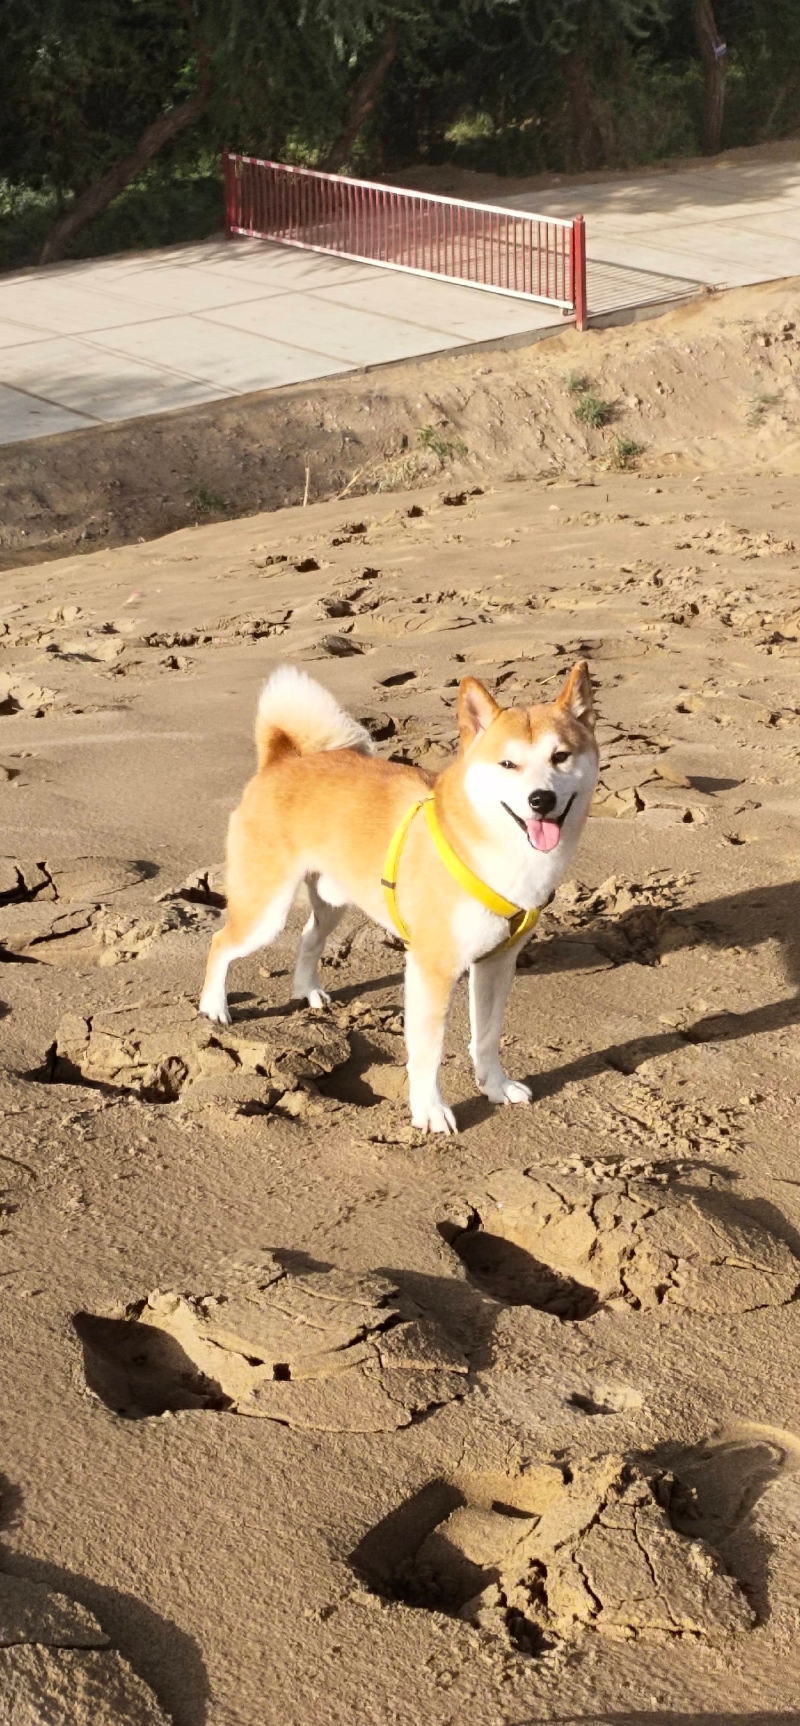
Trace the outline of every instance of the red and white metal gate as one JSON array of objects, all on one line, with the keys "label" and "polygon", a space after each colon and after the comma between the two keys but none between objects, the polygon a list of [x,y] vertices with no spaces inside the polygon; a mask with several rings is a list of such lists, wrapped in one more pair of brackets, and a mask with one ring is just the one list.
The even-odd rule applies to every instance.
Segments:
[{"label": "red and white metal gate", "polygon": [[457,283],[548,304],[574,316],[578,329],[586,328],[586,270],[584,218],[564,220],[407,190],[225,152],[224,162],[227,234],[250,236],[414,273],[445,278]]}]

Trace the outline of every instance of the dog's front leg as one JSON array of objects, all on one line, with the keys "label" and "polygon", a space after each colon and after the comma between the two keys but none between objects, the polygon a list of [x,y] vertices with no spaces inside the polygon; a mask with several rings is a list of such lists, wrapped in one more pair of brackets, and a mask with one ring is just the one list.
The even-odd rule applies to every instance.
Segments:
[{"label": "dog's front leg", "polygon": [[448,1134],[457,1131],[454,1112],[445,1105],[440,1093],[438,1079],[446,1021],[454,980],[430,968],[410,951],[406,962],[405,985],[405,1033],[408,1056],[409,1098],[413,1125],[425,1131]]},{"label": "dog's front leg", "polygon": [[508,1079],[500,1060],[500,1043],[505,1008],[515,971],[517,948],[496,955],[489,955],[470,966],[469,986],[471,1031],[470,1052],[479,1089],[492,1101],[499,1103],[530,1103],[532,1093],[526,1084]]}]

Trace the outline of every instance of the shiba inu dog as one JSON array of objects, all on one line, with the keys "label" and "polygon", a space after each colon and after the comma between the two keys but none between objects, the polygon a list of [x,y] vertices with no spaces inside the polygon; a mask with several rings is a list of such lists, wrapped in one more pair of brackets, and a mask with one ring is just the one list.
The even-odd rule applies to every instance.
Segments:
[{"label": "shiba inu dog", "polygon": [[229,823],[227,858],[227,924],[213,937],[199,1011],[215,1022],[230,1023],[225,982],[229,964],[272,942],[283,928],[300,882],[305,881],[312,909],[300,943],[292,994],[318,1009],[328,1002],[317,973],[325,941],[348,904],[407,941],[405,1023],[411,1115],[415,1127],[439,1133],[455,1132],[455,1116],[440,1095],[438,1076],[447,1014],[456,981],[469,970],[472,1058],[478,1087],[496,1103],[528,1103],[529,1087],[506,1076],[499,1057],[503,1016],[521,944],[565,875],[581,834],[598,777],[591,682],[585,661],[576,664],[554,702],[503,710],[476,678],[464,677],[458,695],[459,754],[439,776],[374,756],[370,735],[314,680],[291,666],[277,670],[262,690],[256,724],[258,767]]}]

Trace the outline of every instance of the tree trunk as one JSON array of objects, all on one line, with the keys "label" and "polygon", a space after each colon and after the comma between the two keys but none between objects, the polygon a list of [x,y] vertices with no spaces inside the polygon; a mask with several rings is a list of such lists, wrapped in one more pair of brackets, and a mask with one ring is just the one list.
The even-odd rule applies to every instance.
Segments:
[{"label": "tree trunk", "polygon": [[113,165],[101,179],[87,187],[57,219],[46,240],[39,260],[43,264],[52,262],[62,257],[71,239],[107,208],[125,187],[142,172],[167,142],[199,118],[209,99],[209,92],[205,90],[159,116],[142,134],[133,152]]},{"label": "tree trunk", "polygon": [[693,21],[698,48],[704,71],[705,94],[703,136],[704,151],[709,154],[718,154],[721,148],[727,62],[727,56],[718,34],[711,0],[693,0]]},{"label": "tree trunk", "polygon": [[601,165],[602,152],[597,149],[597,129],[593,108],[591,75],[584,47],[573,49],[566,57],[566,87],[569,118],[568,135],[570,152],[568,161],[569,171],[588,172]]},{"label": "tree trunk", "polygon": [[792,71],[778,91],[760,134],[761,140],[766,140],[771,138],[775,124],[781,109],[789,98],[793,95],[800,83],[800,66]]},{"label": "tree trunk", "polygon": [[397,26],[395,20],[389,20],[382,33],[380,54],[372,67],[365,72],[357,84],[351,100],[348,116],[344,128],[321,165],[325,172],[337,172],[345,161],[358,134],[374,108],[378,95],[397,53]]}]

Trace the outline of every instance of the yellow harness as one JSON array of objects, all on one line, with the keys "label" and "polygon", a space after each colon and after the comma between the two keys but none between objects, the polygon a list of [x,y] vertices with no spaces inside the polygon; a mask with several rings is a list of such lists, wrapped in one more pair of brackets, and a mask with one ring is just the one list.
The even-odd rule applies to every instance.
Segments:
[{"label": "yellow harness", "polygon": [[389,915],[404,942],[410,942],[410,934],[400,914],[397,901],[397,876],[400,859],[409,829],[420,809],[424,808],[428,828],[439,857],[455,881],[488,909],[509,922],[509,936],[483,957],[495,956],[522,941],[534,930],[540,914],[538,909],[523,910],[485,884],[458,856],[441,830],[435,811],[432,793],[413,804],[402,818],[393,835],[387,851],[381,883]]}]

